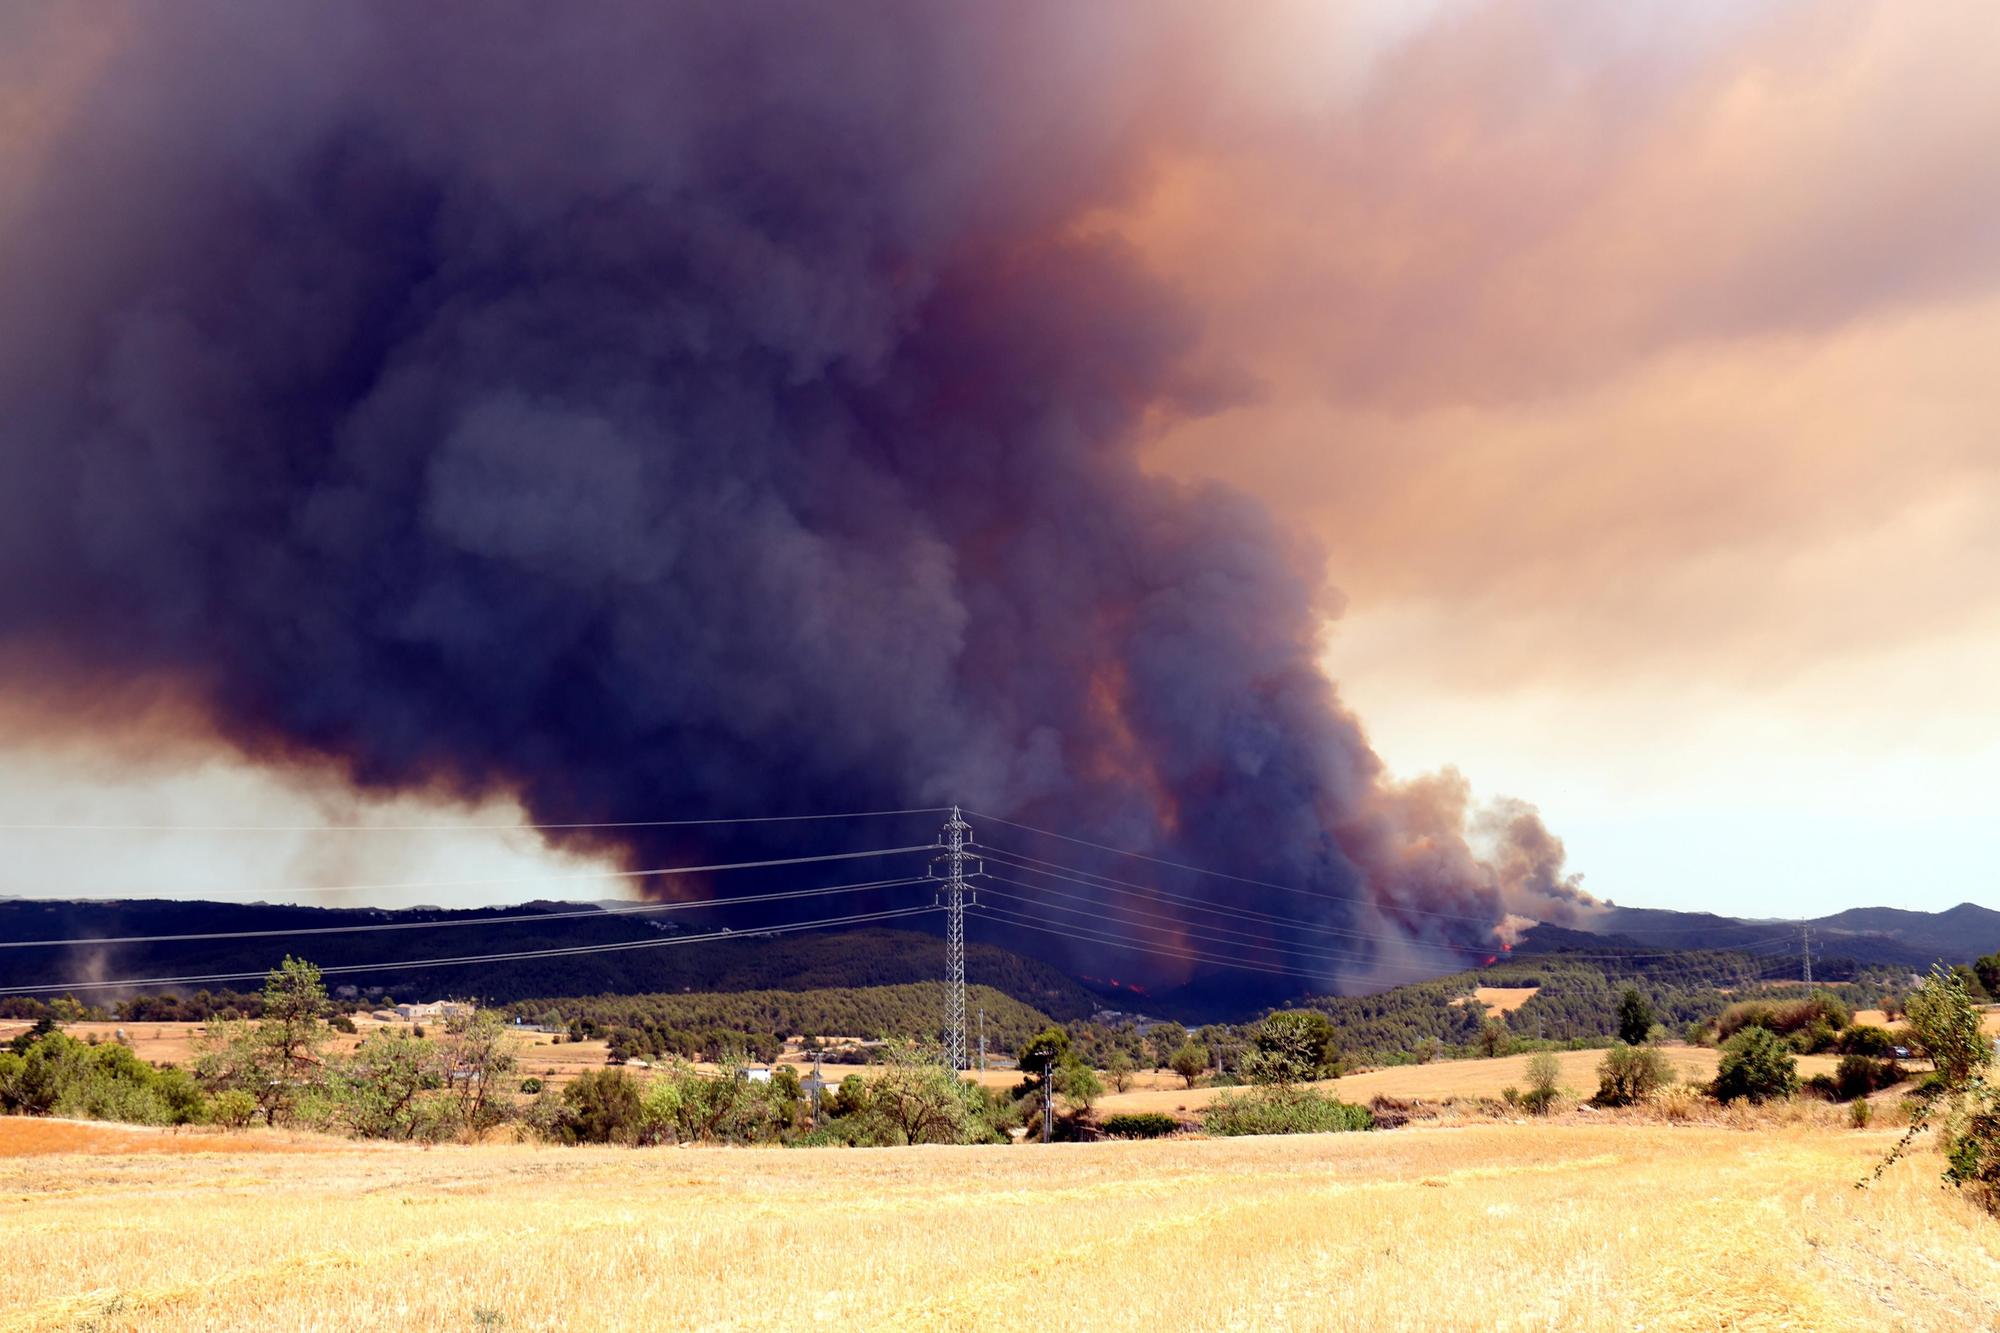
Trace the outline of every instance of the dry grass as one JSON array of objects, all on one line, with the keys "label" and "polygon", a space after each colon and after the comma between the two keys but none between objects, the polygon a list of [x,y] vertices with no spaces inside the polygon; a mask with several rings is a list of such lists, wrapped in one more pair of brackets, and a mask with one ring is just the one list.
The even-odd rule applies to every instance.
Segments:
[{"label": "dry grass", "polygon": [[1283,1139],[876,1151],[338,1148],[283,1160],[245,1156],[40,1157],[0,1162],[0,1227],[9,1255],[0,1329],[764,1327],[784,1322],[901,1329],[993,1326],[1260,1328],[1970,1328],[2000,1324],[2000,1225],[1936,1186],[1936,1159],[1920,1156],[1865,1193],[1850,1187],[1892,1136],[1771,1126],[1760,1132],[1623,1124],[1504,1125]]},{"label": "dry grass", "polygon": [[[1352,1075],[1317,1085],[1346,1101],[1365,1103],[1376,1095],[1433,1100],[1448,1098],[1497,1098],[1506,1086],[1526,1089],[1528,1054],[1489,1059],[1440,1061],[1429,1064],[1390,1067]],[[1100,1112],[1198,1110],[1225,1090],[1206,1088],[1135,1091],[1106,1096],[1097,1104]],[[1557,1052],[1564,1087],[1587,1097],[1598,1087],[1596,1069],[1605,1056],[1601,1049]],[[1682,1081],[1705,1081],[1713,1078],[1719,1053],[1709,1047],[1669,1046],[1662,1048]],[[1798,1056],[1800,1076],[1834,1072],[1837,1056]]]},{"label": "dry grass", "polygon": [[1489,1016],[1509,1014],[1520,1008],[1539,992],[1540,986],[1512,987],[1499,987],[1484,986],[1476,988],[1473,999],[1484,1007]]}]

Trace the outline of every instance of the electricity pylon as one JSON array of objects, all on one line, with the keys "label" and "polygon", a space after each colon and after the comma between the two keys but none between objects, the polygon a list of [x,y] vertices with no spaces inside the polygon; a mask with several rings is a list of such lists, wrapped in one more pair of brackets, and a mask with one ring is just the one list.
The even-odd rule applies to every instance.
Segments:
[{"label": "electricity pylon", "polygon": [[947,911],[944,1047],[945,1060],[951,1068],[962,1071],[968,1068],[967,1017],[965,983],[964,909],[968,892],[967,873],[978,874],[984,865],[969,854],[972,830],[954,804],[939,841],[945,853],[933,862],[933,876],[941,880],[937,903]]}]

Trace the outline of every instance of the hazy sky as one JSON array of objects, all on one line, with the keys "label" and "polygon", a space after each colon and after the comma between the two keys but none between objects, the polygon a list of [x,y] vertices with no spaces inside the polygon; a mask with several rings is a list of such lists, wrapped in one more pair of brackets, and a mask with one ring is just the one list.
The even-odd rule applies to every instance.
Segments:
[{"label": "hazy sky", "polygon": [[1261,402],[1165,432],[1154,450],[1160,466],[1241,483],[1319,535],[1348,604],[1324,658],[1390,765],[1403,772],[1457,764],[1480,790],[1533,798],[1596,892],[1628,903],[1792,915],[1866,902],[1928,907],[1995,898],[1993,798],[2000,779],[2000,389],[1989,360],[2000,328],[2000,27],[1990,6],[1850,3],[1738,6],[1727,20],[1693,24],[1689,6],[1442,6],[1341,96],[1285,107],[1176,155],[1123,226],[1205,298],[1217,351],[1266,381]]},{"label": "hazy sky", "polygon": [[[1404,777],[1454,765],[1479,793],[1532,799],[1594,892],[1628,904],[1791,916],[1871,903],[1930,908],[1999,899],[1990,857],[2000,762],[2000,378],[1991,371],[2000,307],[2000,9],[1974,2],[1409,4],[1260,5],[1180,23],[1129,100],[1146,129],[1129,188],[1077,227],[1117,234],[1203,316],[1205,354],[1237,405],[1200,417],[1162,412],[1147,449],[1155,469],[1247,488],[1320,542],[1346,605],[1326,637],[1324,662],[1390,767]],[[137,875],[178,888],[574,872],[523,836],[456,834],[203,835],[0,833],[41,890],[112,890]],[[468,817],[405,802],[377,812],[261,776],[219,752],[178,749],[143,762],[101,737],[0,751],[0,797],[18,822],[504,822],[504,802]],[[90,74],[92,51],[74,46],[0,106],[0,174],[34,171],[38,123]],[[420,894],[428,902],[614,890],[513,884]]]}]

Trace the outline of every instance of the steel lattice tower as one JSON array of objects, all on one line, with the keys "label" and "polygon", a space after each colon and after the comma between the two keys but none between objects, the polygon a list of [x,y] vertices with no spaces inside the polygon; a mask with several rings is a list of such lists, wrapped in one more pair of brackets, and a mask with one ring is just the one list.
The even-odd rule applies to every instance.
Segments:
[{"label": "steel lattice tower", "polygon": [[940,840],[944,855],[937,860],[942,864],[940,902],[947,912],[944,1044],[944,1058],[951,1068],[962,1071],[968,1068],[967,1012],[965,984],[964,911],[968,889],[966,879],[968,861],[978,866],[969,853],[972,830],[954,804]]}]

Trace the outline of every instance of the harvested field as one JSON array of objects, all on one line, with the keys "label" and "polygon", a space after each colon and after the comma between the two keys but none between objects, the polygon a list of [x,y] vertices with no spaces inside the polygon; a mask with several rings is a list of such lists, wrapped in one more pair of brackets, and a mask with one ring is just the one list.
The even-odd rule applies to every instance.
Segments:
[{"label": "harvested field", "polygon": [[[1526,1088],[1529,1054],[1489,1059],[1440,1061],[1429,1064],[1388,1067],[1352,1075],[1316,1085],[1345,1100],[1364,1103],[1376,1095],[1424,1099],[1498,1097],[1506,1086]],[[1174,1088],[1107,1095],[1097,1103],[1100,1112],[1197,1110],[1228,1089]],[[1556,1052],[1562,1071],[1562,1086],[1586,1097],[1597,1090],[1597,1068],[1604,1056],[1602,1049]],[[1669,1045],[1663,1049],[1682,1081],[1712,1079],[1719,1054],[1712,1048]],[[1839,1058],[1823,1055],[1798,1057],[1800,1077],[1834,1072]]]},{"label": "harvested field", "polygon": [[93,1156],[145,1154],[319,1152],[337,1146],[338,1140],[280,1133],[249,1134],[197,1129],[168,1129],[112,1123],[6,1116],[0,1118],[0,1158],[31,1157],[64,1154],[87,1154]]},{"label": "harvested field", "polygon": [[40,1157],[0,1161],[0,1227],[10,1254],[0,1329],[460,1328],[723,1328],[798,1322],[878,1328],[985,1328],[1001,1313],[1030,1326],[1251,1328],[1970,1328],[2000,1324],[2000,1224],[1936,1185],[1937,1158],[1922,1153],[1866,1193],[1851,1187],[1894,1136],[1770,1125],[1754,1132],[1617,1123],[1483,1126],[1283,1139],[856,1151],[358,1147],[339,1143],[271,1170],[232,1154]]},{"label": "harvested field", "polygon": [[1540,986],[1514,987],[1497,987],[1483,986],[1475,989],[1474,1000],[1484,1007],[1489,1016],[1509,1014],[1519,1009],[1539,992]]}]

